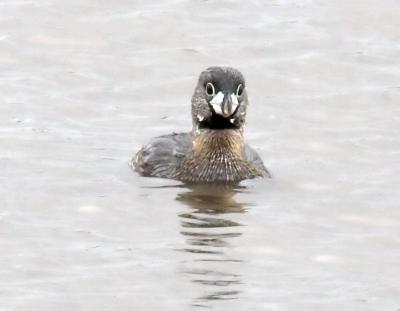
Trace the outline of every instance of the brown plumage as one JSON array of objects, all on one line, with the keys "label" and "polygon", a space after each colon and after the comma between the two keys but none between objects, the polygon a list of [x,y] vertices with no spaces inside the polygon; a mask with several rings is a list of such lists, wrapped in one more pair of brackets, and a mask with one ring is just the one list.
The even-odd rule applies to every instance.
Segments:
[{"label": "brown plumage", "polygon": [[271,177],[257,153],[250,147],[244,143],[243,129],[248,101],[243,77],[240,72],[235,69],[227,67],[211,67],[201,74],[192,99],[192,111],[193,127],[192,132],[167,135],[155,138],[142,148],[131,161],[131,166],[143,176],[148,176],[170,178],[189,183],[237,183],[242,180],[258,177]]},{"label": "brown plumage", "polygon": [[175,171],[175,178],[187,182],[200,182],[204,183],[215,182],[221,182],[234,183],[249,178],[253,178],[259,176],[263,176],[263,172],[259,170],[255,164],[246,159],[245,148],[243,137],[239,131],[231,130],[223,130],[215,131],[209,130],[195,136],[191,152],[183,160],[180,166]]}]

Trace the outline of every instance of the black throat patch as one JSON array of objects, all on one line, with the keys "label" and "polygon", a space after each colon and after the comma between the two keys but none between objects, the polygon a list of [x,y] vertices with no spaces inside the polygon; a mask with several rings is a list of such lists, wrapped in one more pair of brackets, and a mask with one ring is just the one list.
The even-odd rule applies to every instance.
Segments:
[{"label": "black throat patch", "polygon": [[221,116],[214,113],[213,113],[210,118],[205,119],[199,123],[199,129],[210,129],[214,130],[235,129],[239,129],[240,127],[239,121],[236,117],[232,116],[232,118],[225,118]]}]

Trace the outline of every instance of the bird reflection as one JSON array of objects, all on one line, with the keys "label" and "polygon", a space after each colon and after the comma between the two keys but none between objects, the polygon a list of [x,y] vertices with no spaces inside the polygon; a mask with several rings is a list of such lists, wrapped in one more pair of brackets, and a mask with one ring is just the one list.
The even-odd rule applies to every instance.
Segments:
[{"label": "bird reflection", "polygon": [[191,187],[178,195],[176,199],[191,209],[187,212],[179,214],[182,228],[181,234],[185,237],[187,247],[180,250],[190,255],[190,260],[185,263],[184,273],[190,276],[191,283],[201,284],[202,294],[194,299],[191,306],[211,308],[213,301],[238,299],[242,282],[239,271],[243,260],[235,257],[234,251],[232,251],[234,240],[242,235],[241,225],[236,219],[235,214],[245,212],[244,205],[234,199],[235,194],[241,191],[241,188],[232,188],[220,186],[198,186]]}]

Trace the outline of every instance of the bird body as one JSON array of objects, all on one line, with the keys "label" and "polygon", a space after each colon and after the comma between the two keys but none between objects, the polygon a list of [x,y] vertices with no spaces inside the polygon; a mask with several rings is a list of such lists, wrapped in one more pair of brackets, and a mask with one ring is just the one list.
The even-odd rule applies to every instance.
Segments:
[{"label": "bird body", "polygon": [[247,94],[245,89],[243,76],[235,69],[228,67],[211,67],[201,74],[192,99],[192,113],[193,127],[192,132],[166,135],[154,138],[138,152],[131,162],[131,166],[143,176],[170,178],[189,183],[237,183],[245,179],[260,177],[271,177],[256,151],[244,143],[243,133],[247,104]]}]

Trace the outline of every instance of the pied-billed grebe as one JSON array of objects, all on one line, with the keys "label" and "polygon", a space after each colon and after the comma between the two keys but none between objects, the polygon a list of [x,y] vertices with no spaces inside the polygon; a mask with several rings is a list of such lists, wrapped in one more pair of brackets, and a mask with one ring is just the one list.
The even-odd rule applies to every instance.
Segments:
[{"label": "pied-billed grebe", "polygon": [[260,177],[271,177],[256,151],[244,143],[243,132],[248,101],[244,78],[238,70],[228,67],[210,67],[201,73],[192,100],[192,112],[193,128],[190,133],[176,133],[155,138],[142,148],[130,162],[132,167],[142,175],[174,179],[189,183],[237,183],[245,179]]}]

